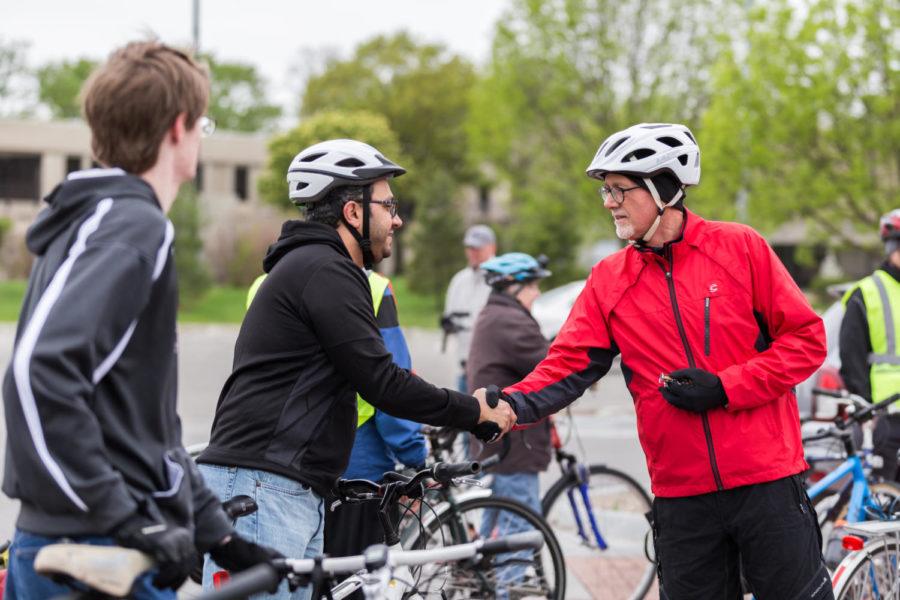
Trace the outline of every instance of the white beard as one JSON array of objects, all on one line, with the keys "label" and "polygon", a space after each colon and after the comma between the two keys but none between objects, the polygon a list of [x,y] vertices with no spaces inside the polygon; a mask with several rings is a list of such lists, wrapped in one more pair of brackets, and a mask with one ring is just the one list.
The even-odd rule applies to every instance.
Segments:
[{"label": "white beard", "polygon": [[615,228],[617,237],[623,240],[630,240],[635,234],[635,230],[633,225],[629,222],[625,222],[615,221]]}]

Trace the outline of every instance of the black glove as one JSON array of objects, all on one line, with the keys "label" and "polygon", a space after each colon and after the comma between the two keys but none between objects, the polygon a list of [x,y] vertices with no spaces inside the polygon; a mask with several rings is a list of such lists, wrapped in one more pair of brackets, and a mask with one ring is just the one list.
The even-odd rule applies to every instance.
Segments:
[{"label": "black glove", "polygon": [[714,408],[727,406],[727,397],[719,377],[713,373],[697,368],[689,368],[675,371],[670,374],[671,380],[659,389],[666,401],[678,408],[694,412],[701,413]]},{"label": "black glove", "polygon": [[125,521],[114,536],[120,545],[141,551],[149,555],[156,561],[158,573],[153,582],[156,587],[177,590],[188,577],[198,560],[198,556],[193,539],[193,534],[186,528],[155,522],[141,515],[137,514]]},{"label": "black glove", "polygon": [[250,568],[258,564],[267,563],[276,558],[283,558],[282,554],[272,549],[248,541],[234,533],[228,541],[213,548],[209,552],[214,561],[229,572],[239,572]]},{"label": "black glove", "polygon": [[455,323],[453,317],[445,315],[440,318],[440,325],[444,333],[448,335],[457,333],[459,330],[458,326]]}]

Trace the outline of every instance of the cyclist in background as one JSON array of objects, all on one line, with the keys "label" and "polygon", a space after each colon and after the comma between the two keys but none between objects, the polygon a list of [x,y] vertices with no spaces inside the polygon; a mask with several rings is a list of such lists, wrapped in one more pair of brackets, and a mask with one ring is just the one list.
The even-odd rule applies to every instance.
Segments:
[{"label": "cyclist in background", "polygon": [[[519,382],[545,357],[549,346],[531,312],[532,303],[540,294],[539,281],[551,274],[535,258],[523,253],[508,253],[483,262],[481,267],[485,280],[492,290],[487,303],[475,322],[467,367],[467,379],[472,390],[493,384],[503,387]],[[495,495],[523,502],[540,515],[541,510],[538,474],[546,469],[551,459],[550,420],[544,420],[536,426],[509,434],[509,450],[503,460],[490,470],[493,475],[491,487]],[[499,444],[485,447],[479,456],[477,441],[471,446],[480,461],[500,452]]]},{"label": "cyclist in background", "polygon": [[496,238],[492,229],[486,225],[473,225],[465,233],[463,242],[468,265],[453,276],[447,289],[444,312],[441,319],[441,326],[445,335],[456,335],[456,347],[458,364],[460,369],[458,388],[460,392],[468,392],[471,387],[466,382],[466,363],[469,353],[472,327],[479,313],[487,301],[491,288],[486,283],[479,267],[485,261],[495,256],[496,250]]},{"label": "cyclist in background", "polygon": [[218,499],[208,490],[182,445],[180,421],[176,413],[176,310],[178,303],[175,265],[172,255],[173,227],[166,217],[181,184],[194,178],[201,136],[212,132],[213,123],[205,116],[210,85],[206,70],[184,53],[155,41],[131,43],[115,51],[85,84],[83,112],[90,128],[93,155],[105,168],[73,172],[44,200],[48,203],[28,232],[27,245],[36,257],[20,317],[13,358],[3,383],[7,438],[3,492],[21,502],[5,591],[6,599],[44,599],[67,594],[67,588],[35,573],[34,558],[41,547],[62,541],[101,545],[119,544],[141,550],[157,560],[157,570],[138,579],[132,598],[171,598],[193,568],[197,550],[210,553],[227,568],[237,571],[271,558],[271,553],[235,535]]},{"label": "cyclist in background", "polygon": [[[285,222],[279,240],[271,246],[262,264],[267,274],[249,307],[236,342],[233,370],[220,395],[212,428],[210,444],[197,460],[210,486],[223,499],[240,493],[255,497],[259,508],[253,518],[239,520],[236,528],[292,558],[314,557],[323,550],[323,500],[348,465],[358,422],[356,391],[375,407],[401,418],[477,431],[485,437],[508,431],[516,420],[508,405],[489,408],[483,395],[479,399],[454,391],[437,388],[394,364],[382,340],[374,314],[371,292],[365,270],[391,254],[393,231],[402,225],[389,180],[406,172],[373,147],[355,140],[331,140],[306,148],[294,158],[287,174],[290,199],[304,210],[305,220]],[[277,597],[303,599],[311,595],[309,586],[291,594],[283,583]],[[215,564],[208,560],[204,569],[204,585],[210,587]]]},{"label": "cyclist in background", "polygon": [[741,597],[740,567],[757,599],[832,598],[830,579],[823,560],[817,519],[798,474],[806,469],[793,386],[810,376],[825,358],[824,325],[766,241],[750,227],[734,223],[706,221],[683,206],[685,187],[700,183],[699,147],[687,126],[669,124],[639,124],[610,136],[599,148],[586,174],[603,182],[600,196],[613,217],[617,235],[631,244],[596,264],[546,358],[526,378],[504,390],[522,423],[534,423],[567,406],[608,371],[615,356],[621,353],[623,374],[635,404],[638,434],[646,457],[654,495],[653,520],[661,584],[670,600],[697,600]]},{"label": "cyclist in background", "polygon": [[[841,374],[847,390],[876,403],[900,391],[900,350],[897,343],[900,314],[900,209],[895,209],[880,218],[880,236],[885,245],[886,257],[880,268],[871,275],[856,283],[843,297],[845,311],[840,330],[840,344]],[[899,480],[897,452],[900,448],[900,402],[890,407],[889,413],[879,418],[873,434],[874,452],[883,458],[883,466],[875,473],[887,480]]]}]

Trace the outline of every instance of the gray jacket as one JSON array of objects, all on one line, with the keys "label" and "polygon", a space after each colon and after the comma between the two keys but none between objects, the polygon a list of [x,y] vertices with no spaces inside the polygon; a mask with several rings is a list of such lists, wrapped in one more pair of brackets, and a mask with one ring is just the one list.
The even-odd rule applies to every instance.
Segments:
[{"label": "gray jacket", "polygon": [[173,227],[162,211],[149,184],[118,169],[97,169],[73,173],[46,198],[48,203],[28,232],[27,245],[36,257],[19,321],[13,357],[2,386],[8,438],[2,491],[22,502],[17,527],[44,536],[106,535],[138,511],[151,518],[195,529],[197,548],[206,549],[232,531],[216,497],[207,489],[181,443],[181,426],[176,411],[177,366],[175,321],[178,298],[175,268],[172,256]]},{"label": "gray jacket", "polygon": [[[467,381],[470,391],[493,384],[502,389],[523,379],[547,354],[549,343],[542,335],[538,324],[529,311],[510,295],[493,291],[475,323],[467,366]],[[512,432],[508,435],[511,441],[510,452],[492,471],[506,474],[520,472],[539,472],[546,469],[551,459],[550,436],[550,423],[546,420],[525,430]],[[504,444],[495,444],[485,448],[478,460],[500,452]],[[476,438],[472,437],[472,441],[478,449]]]}]

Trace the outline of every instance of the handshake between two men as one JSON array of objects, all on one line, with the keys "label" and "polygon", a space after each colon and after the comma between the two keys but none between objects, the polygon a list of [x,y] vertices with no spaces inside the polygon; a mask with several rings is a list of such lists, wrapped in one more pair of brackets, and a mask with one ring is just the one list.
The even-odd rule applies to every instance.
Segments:
[{"label": "handshake between two men", "polygon": [[479,388],[472,394],[479,402],[481,411],[478,424],[473,432],[479,439],[488,443],[497,441],[509,432],[517,422],[517,415],[508,401],[499,402],[503,395],[497,387],[492,385],[485,388]]}]

